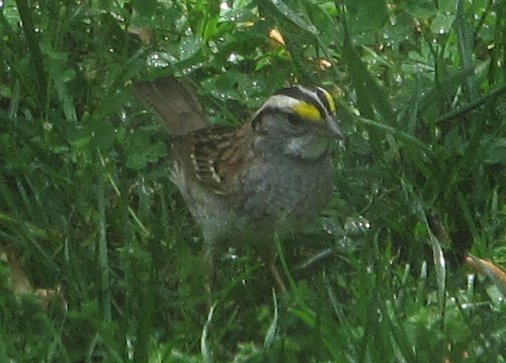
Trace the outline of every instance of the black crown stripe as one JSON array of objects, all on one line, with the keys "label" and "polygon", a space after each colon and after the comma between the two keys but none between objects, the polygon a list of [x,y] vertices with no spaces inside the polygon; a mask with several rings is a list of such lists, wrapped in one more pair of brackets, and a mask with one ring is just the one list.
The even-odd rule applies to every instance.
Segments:
[{"label": "black crown stripe", "polygon": [[332,113],[332,112],[330,104],[328,99],[326,95],[322,89],[318,88],[316,88],[316,93],[319,99],[328,111],[326,112],[330,114]]},{"label": "black crown stripe", "polygon": [[297,99],[305,102],[312,105],[317,108],[323,118],[330,113],[330,107],[326,99],[325,95],[320,95],[321,91],[317,89],[306,89],[312,92],[316,92],[317,98],[311,96],[311,94],[305,92],[299,87],[288,87],[280,90],[275,93],[275,95],[283,95]]}]

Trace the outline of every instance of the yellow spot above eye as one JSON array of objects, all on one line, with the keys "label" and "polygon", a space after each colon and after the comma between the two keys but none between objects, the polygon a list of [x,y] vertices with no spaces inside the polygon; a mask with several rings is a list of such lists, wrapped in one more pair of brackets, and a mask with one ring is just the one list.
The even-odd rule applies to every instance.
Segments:
[{"label": "yellow spot above eye", "polygon": [[322,120],[322,116],[319,110],[314,106],[306,102],[302,101],[299,102],[293,106],[293,109],[296,114],[302,118],[307,119],[314,121],[320,121]]},{"label": "yellow spot above eye", "polygon": [[331,94],[325,90],[324,89],[324,94],[328,102],[329,108],[331,113],[334,114],[336,111],[336,105],[334,100]]}]

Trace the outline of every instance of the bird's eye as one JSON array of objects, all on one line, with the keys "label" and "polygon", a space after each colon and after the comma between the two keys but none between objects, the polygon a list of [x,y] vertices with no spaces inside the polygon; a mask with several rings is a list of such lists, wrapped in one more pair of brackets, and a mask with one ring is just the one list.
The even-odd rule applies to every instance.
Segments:
[{"label": "bird's eye", "polygon": [[294,127],[298,127],[303,123],[302,119],[298,116],[293,114],[287,114],[286,117],[288,124]]}]

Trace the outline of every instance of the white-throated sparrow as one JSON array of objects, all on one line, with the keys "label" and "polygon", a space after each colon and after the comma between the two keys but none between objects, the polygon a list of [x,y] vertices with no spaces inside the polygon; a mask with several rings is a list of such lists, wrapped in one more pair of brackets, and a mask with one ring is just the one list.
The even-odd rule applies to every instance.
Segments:
[{"label": "white-throated sparrow", "polygon": [[[208,261],[213,261],[213,249],[218,241],[236,241],[254,246],[264,256],[273,256],[274,239],[276,235],[281,239],[298,232],[309,222],[315,219],[328,202],[332,189],[332,166],[329,153],[331,141],[342,136],[335,118],[336,107],[332,97],[325,89],[296,86],[282,89],[269,98],[250,120],[237,128],[209,125],[204,116],[196,95],[184,84],[174,77],[134,83],[135,94],[154,108],[164,119],[171,134],[175,135],[172,145],[172,162],[171,179],[179,189],[192,215],[202,229],[207,247]],[[285,289],[272,258],[268,262],[277,282]]]}]

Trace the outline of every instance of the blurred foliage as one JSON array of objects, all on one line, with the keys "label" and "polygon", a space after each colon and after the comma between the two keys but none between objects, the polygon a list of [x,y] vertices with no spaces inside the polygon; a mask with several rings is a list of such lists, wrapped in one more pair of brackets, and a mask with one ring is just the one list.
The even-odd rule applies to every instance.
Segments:
[{"label": "blurred foliage", "polygon": [[[462,266],[465,251],[506,264],[506,96],[506,3],[501,0],[344,0],[340,1],[264,0],[137,0],[125,1],[0,1],[0,247],[20,257],[34,287],[61,287],[69,307],[65,312],[44,311],[33,296],[13,297],[9,264],[0,265],[0,361],[89,361],[190,362],[214,358],[218,361],[437,361],[504,362],[505,326],[503,297],[495,288]],[[131,81],[168,75],[184,77],[196,87],[212,123],[236,123],[248,117],[272,92],[290,83],[321,84],[337,96],[346,140],[345,148],[336,149],[336,194],[313,232],[284,248],[282,258],[292,279],[290,294],[272,298],[270,277],[252,256],[223,256],[223,285],[213,298],[218,301],[213,317],[208,321],[199,234],[175,188],[168,180],[166,130],[132,98]],[[296,267],[324,248],[333,252],[331,257],[299,272]]]}]

